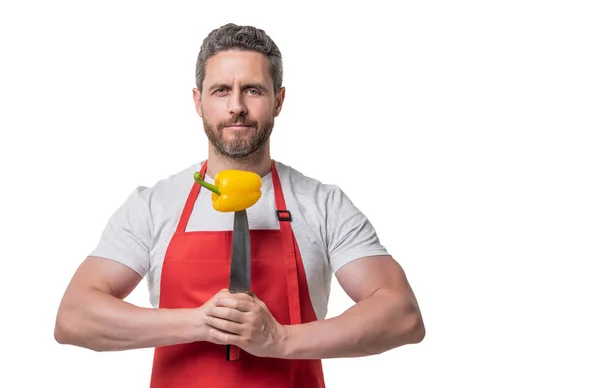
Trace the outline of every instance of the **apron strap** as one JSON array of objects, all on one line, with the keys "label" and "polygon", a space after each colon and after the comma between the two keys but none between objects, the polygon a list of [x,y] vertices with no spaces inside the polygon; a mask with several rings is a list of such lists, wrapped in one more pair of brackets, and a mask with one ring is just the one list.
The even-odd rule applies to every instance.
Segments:
[{"label": "apron strap", "polygon": [[[200,192],[201,186],[194,181],[186,202],[177,227],[176,232],[179,233],[184,233],[191,215],[194,205]],[[201,179],[204,179],[207,167],[207,161],[205,161],[202,166],[200,170]]]},{"label": "apron strap", "polygon": [[292,218],[291,214],[287,208],[283,194],[281,185],[274,161],[272,159],[271,167],[276,207],[276,213],[279,221],[282,240],[283,253],[286,266],[286,273],[288,292],[288,300],[290,319],[290,324],[301,324],[300,296],[298,278],[298,270],[296,260],[296,253],[293,233],[290,222]]}]

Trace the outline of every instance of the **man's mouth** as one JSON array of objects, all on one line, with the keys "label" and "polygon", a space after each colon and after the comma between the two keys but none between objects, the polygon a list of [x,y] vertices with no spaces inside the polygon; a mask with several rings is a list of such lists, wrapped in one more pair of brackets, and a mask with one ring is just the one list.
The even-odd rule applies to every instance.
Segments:
[{"label": "man's mouth", "polygon": [[242,130],[253,127],[251,126],[253,125],[241,124],[231,124],[233,125],[228,125],[223,128],[226,128],[234,130]]}]

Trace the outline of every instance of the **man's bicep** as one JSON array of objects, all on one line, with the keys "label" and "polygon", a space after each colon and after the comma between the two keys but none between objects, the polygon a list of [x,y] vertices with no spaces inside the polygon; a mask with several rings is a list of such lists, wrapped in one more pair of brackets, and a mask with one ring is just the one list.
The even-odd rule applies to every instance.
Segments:
[{"label": "man's bicep", "polygon": [[353,301],[357,302],[375,294],[393,294],[404,299],[408,302],[414,302],[415,298],[404,271],[398,262],[389,255],[365,257],[355,260],[345,265],[336,272],[336,277],[342,288]]},{"label": "man's bicep", "polygon": [[79,267],[75,273],[66,292],[80,292],[89,289],[94,289],[121,299],[123,299],[129,295],[142,280],[142,276],[131,268],[121,263],[107,258],[94,256],[88,256]]}]

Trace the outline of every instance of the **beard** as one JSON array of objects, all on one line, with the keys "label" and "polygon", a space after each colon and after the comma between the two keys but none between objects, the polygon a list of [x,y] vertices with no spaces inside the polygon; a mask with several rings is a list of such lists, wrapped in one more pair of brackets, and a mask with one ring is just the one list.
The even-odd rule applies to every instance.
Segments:
[{"label": "beard", "polygon": [[[259,126],[258,122],[240,117],[235,117],[226,121],[222,121],[213,126],[205,121],[203,123],[205,132],[209,140],[213,145],[218,153],[226,157],[233,159],[243,159],[253,154],[264,146],[271,134],[274,124],[274,119],[270,118]],[[252,128],[242,131],[233,133],[235,139],[229,140],[225,140],[223,134],[223,128],[236,124],[249,126]]]}]

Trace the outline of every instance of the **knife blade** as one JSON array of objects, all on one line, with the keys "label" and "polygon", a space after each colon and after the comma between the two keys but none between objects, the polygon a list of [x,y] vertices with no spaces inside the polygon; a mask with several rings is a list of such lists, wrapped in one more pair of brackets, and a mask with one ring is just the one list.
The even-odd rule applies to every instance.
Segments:
[{"label": "knife blade", "polygon": [[[251,268],[250,247],[250,240],[248,219],[246,210],[243,210],[234,212],[234,221],[230,269],[229,290],[232,293],[242,293],[250,291]],[[239,348],[234,345],[226,345],[227,361],[234,361],[239,359]]]}]

